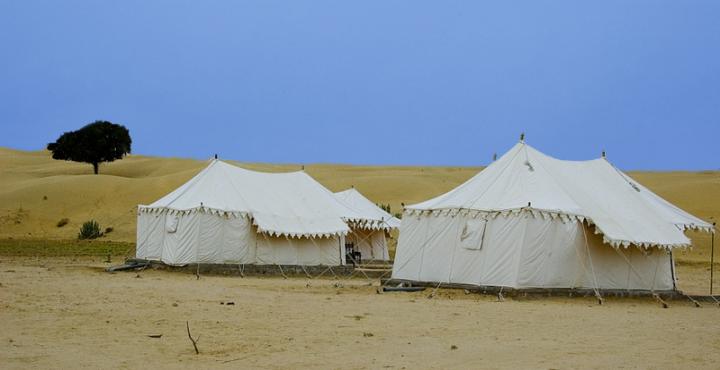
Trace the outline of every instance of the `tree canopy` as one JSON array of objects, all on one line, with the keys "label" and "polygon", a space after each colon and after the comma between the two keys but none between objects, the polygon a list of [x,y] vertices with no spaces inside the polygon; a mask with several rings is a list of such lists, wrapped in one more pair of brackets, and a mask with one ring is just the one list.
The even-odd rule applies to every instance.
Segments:
[{"label": "tree canopy", "polygon": [[54,142],[47,145],[47,149],[51,151],[53,159],[81,162],[92,164],[94,173],[98,175],[99,163],[104,162],[111,162],[117,159],[121,159],[127,154],[131,152],[131,145],[132,141],[128,129],[124,126],[106,121],[95,121],[75,131],[65,132]]}]

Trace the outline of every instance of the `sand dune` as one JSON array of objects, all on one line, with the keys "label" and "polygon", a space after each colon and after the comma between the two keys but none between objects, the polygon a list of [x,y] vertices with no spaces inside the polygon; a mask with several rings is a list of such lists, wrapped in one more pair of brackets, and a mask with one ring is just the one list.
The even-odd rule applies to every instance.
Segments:
[{"label": "sand dune", "polygon": [[[115,229],[105,238],[120,241],[135,241],[135,210],[137,205],[150,203],[189,179],[205,166],[206,161],[133,155],[119,161],[101,165],[100,175],[93,175],[91,166],[86,164],[52,160],[47,151],[21,151],[0,147],[0,238],[42,238],[59,239],[74,238],[81,223],[90,219],[97,219],[102,226]],[[446,192],[474,175],[480,168],[450,167],[371,166],[317,164],[304,166],[306,171],[325,186],[334,191],[343,190],[353,185],[376,203],[389,203],[395,213],[401,211],[401,203],[412,204]],[[631,172],[630,175],[665,198],[701,218],[712,221],[720,217],[720,171],[701,172]],[[692,233],[696,248],[678,254],[680,258],[707,261],[710,241],[709,235]],[[276,172],[300,170],[301,165],[230,162],[248,169]],[[69,224],[61,228],[55,226],[61,218],[69,218]]]}]

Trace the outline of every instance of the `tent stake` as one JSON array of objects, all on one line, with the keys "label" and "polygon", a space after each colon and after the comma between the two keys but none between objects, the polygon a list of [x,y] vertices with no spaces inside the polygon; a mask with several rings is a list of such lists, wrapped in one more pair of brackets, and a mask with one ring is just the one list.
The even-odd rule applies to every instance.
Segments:
[{"label": "tent stake", "polygon": [[695,307],[701,308],[701,304],[696,300],[690,296],[686,294],[682,294],[686,297],[695,305]]},{"label": "tent stake", "polygon": [[663,308],[669,308],[669,305],[657,294],[653,294],[653,297],[660,303]]}]

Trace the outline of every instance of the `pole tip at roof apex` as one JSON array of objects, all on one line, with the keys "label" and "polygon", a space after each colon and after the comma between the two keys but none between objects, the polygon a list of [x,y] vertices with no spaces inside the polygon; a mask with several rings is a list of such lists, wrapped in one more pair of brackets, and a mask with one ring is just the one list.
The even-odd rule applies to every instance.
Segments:
[{"label": "pole tip at roof apex", "polygon": [[214,154],[214,159],[218,159],[218,155],[216,154]]},{"label": "pole tip at roof apex", "polygon": [[606,158],[606,152],[604,149],[601,153],[601,157],[604,158]]},{"label": "pole tip at roof apex", "polygon": [[520,142],[523,143],[525,142],[525,134],[523,131],[520,135]]}]

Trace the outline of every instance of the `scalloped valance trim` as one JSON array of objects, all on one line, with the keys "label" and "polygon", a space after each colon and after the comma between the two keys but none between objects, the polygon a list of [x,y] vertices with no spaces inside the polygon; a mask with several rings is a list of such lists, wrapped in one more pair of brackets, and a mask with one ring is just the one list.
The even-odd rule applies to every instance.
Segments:
[{"label": "scalloped valance trim", "polygon": [[344,236],[348,234],[348,230],[340,230],[321,232],[313,232],[309,233],[285,231],[281,230],[277,230],[268,228],[264,228],[258,224],[253,217],[253,225],[257,227],[258,233],[265,234],[272,237],[287,237],[292,239],[311,238],[327,238]]},{"label": "scalloped valance trim", "polygon": [[[667,244],[651,242],[624,240],[610,238],[590,218],[586,216],[558,211],[538,209],[529,207],[523,207],[514,209],[500,210],[492,210],[488,211],[458,208],[428,210],[410,209],[406,209],[404,214],[408,216],[420,216],[435,217],[444,216],[455,217],[459,215],[466,217],[476,218],[481,217],[487,220],[496,218],[500,216],[504,217],[517,216],[524,213],[530,214],[535,218],[542,218],[546,220],[559,220],[563,222],[586,222],[591,226],[595,226],[595,234],[603,234],[603,242],[617,249],[621,247],[627,248],[633,245],[639,248],[650,248],[654,247],[668,250],[678,248],[687,248],[693,245],[690,243],[679,243]],[[692,224],[675,224],[681,231],[692,230],[714,233],[714,229],[712,226],[708,227]]]},{"label": "scalloped valance trim", "polygon": [[189,209],[180,210],[162,207],[154,207],[138,206],[138,213],[157,214],[182,215],[188,215],[194,213],[204,213],[226,217],[247,218],[251,219],[254,226],[256,226],[258,233],[266,234],[273,237],[306,238],[330,238],[336,236],[344,236],[348,234],[348,230],[340,230],[321,232],[292,232],[263,228],[257,223],[251,213],[238,211],[227,211],[209,207],[201,206]]}]

